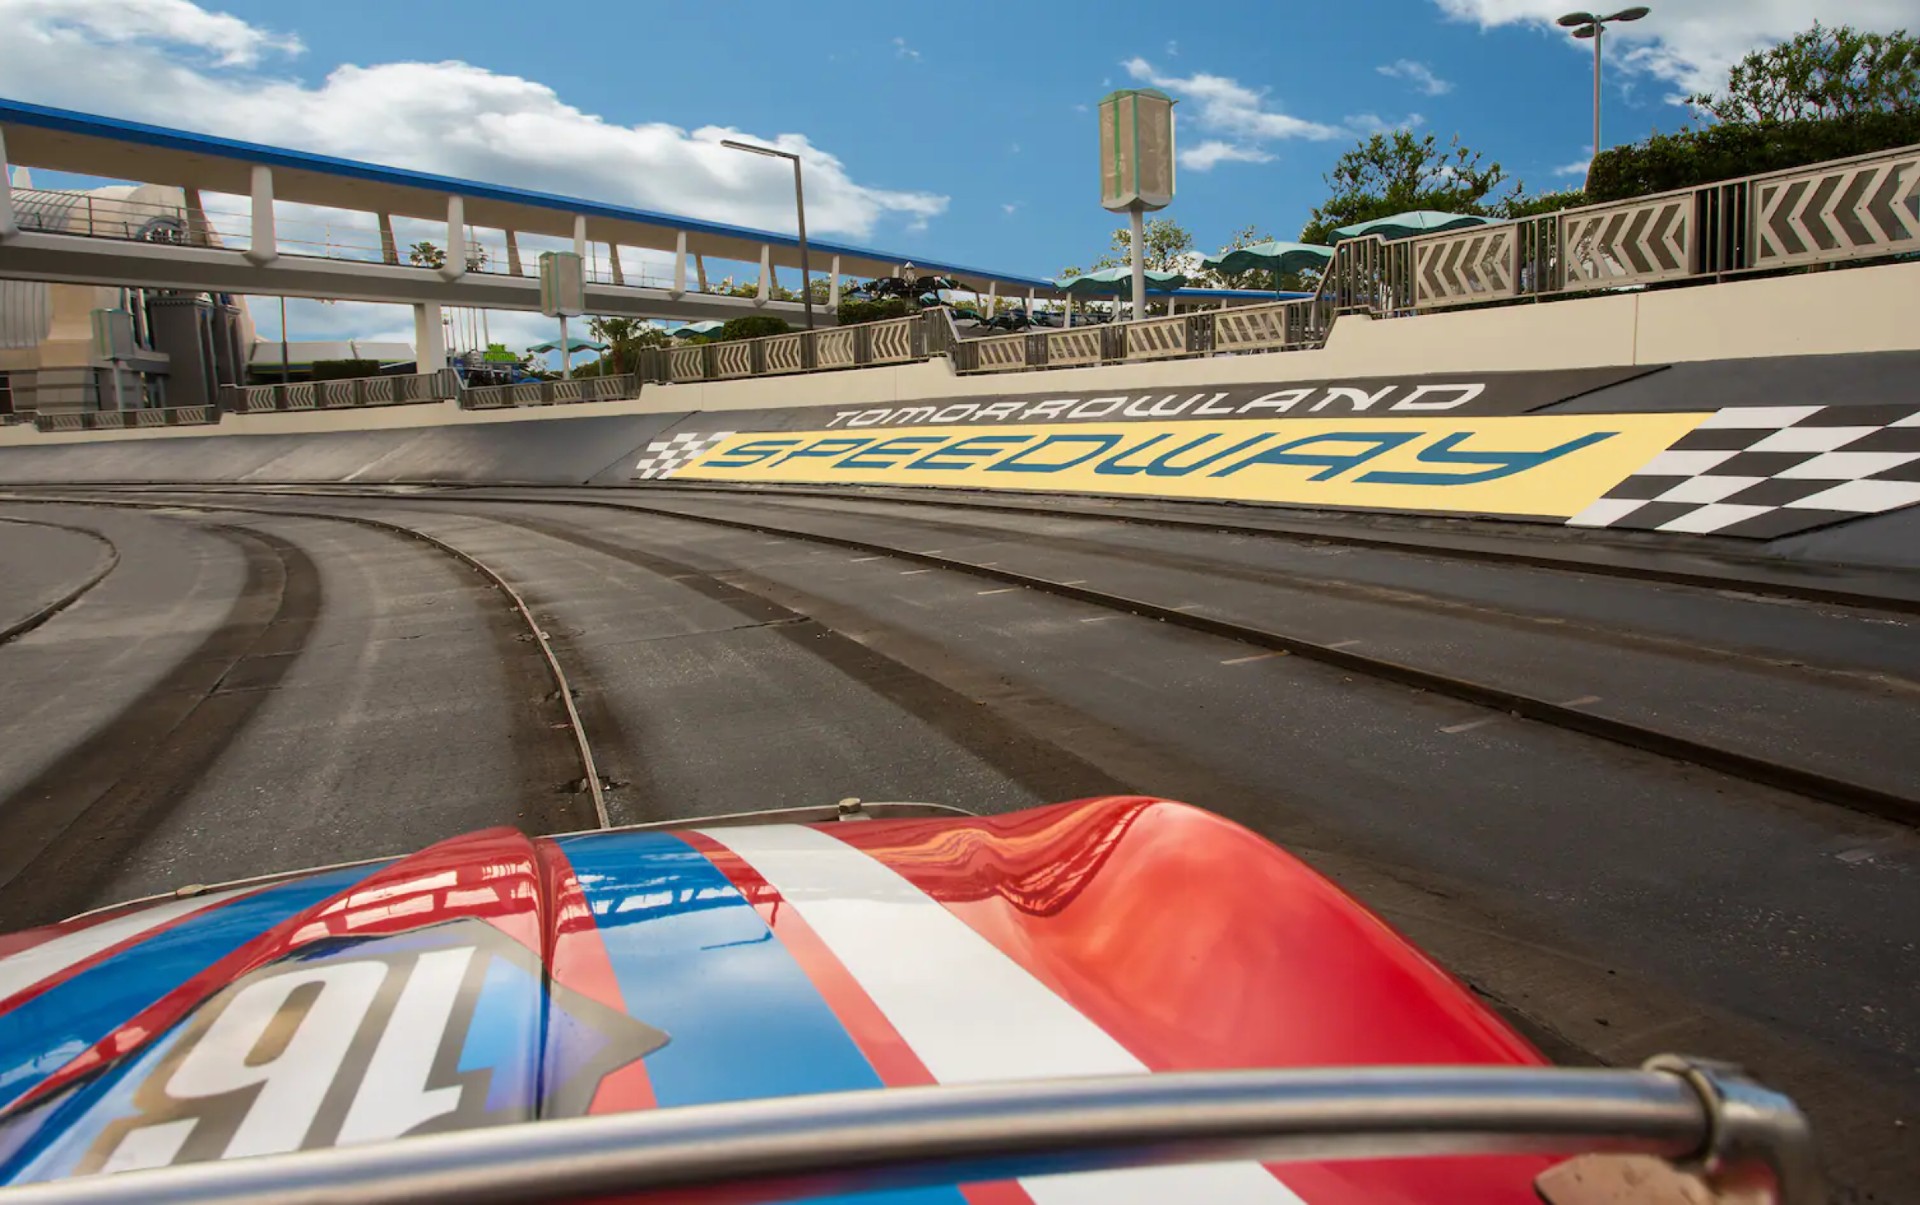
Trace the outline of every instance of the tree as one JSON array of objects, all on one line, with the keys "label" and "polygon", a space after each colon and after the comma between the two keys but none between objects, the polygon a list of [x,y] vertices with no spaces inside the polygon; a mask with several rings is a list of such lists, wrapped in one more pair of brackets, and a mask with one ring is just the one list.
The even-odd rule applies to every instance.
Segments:
[{"label": "tree", "polygon": [[1688,103],[1719,122],[1752,124],[1837,117],[1864,112],[1920,111],[1920,40],[1901,30],[1886,34],[1864,32],[1845,25],[1829,29],[1817,22],[1812,27],[1767,50],[1751,52],[1731,69],[1725,89],[1718,93],[1700,93],[1688,97]]},{"label": "tree", "polygon": [[1332,193],[1327,200],[1314,209],[1300,236],[1305,243],[1328,243],[1337,227],[1418,209],[1467,214],[1491,214],[1508,200],[1486,200],[1507,177],[1499,162],[1482,166],[1482,155],[1462,145],[1457,136],[1443,149],[1432,133],[1419,137],[1406,130],[1370,135],[1344,154],[1323,178]]},{"label": "tree", "polygon": [[[438,269],[445,266],[447,255],[445,250],[433,242],[423,240],[410,246],[408,250],[408,260],[412,265]],[[469,245],[467,253],[467,266],[469,271],[480,271],[490,262],[485,248],[477,245]]]},{"label": "tree", "polygon": [[588,319],[588,328],[594,339],[609,345],[593,369],[585,375],[615,375],[631,373],[637,369],[640,349],[670,346],[670,337],[649,321],[626,317],[593,316]]},{"label": "tree", "polygon": [[1575,189],[1551,191],[1533,195],[1526,194],[1522,188],[1514,192],[1497,206],[1496,216],[1511,219],[1518,219],[1542,215],[1589,204],[1589,198],[1584,189]]},{"label": "tree", "polygon": [[[1260,271],[1236,272],[1224,272],[1217,269],[1202,269],[1188,273],[1188,283],[1201,288],[1273,288],[1273,273]],[[1213,251],[1213,259],[1218,259],[1230,251],[1258,246],[1264,242],[1273,242],[1273,237],[1258,226],[1240,226],[1218,251]]]},{"label": "tree", "polygon": [[[1149,271],[1184,272],[1196,266],[1193,256],[1195,243],[1192,234],[1170,218],[1154,217],[1144,222],[1144,267]],[[1090,271],[1131,266],[1132,240],[1130,227],[1120,227],[1112,232],[1107,253],[1094,261]],[[1062,276],[1085,274],[1077,269],[1063,269]]]}]

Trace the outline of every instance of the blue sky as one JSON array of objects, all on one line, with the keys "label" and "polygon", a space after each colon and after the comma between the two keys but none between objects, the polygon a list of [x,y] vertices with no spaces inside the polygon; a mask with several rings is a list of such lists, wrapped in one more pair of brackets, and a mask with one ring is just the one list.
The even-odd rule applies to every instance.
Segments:
[{"label": "blue sky", "polygon": [[[282,0],[118,0],[0,0],[0,27],[19,32],[0,46],[0,95],[756,225],[790,226],[790,194],[777,166],[713,147],[728,132],[797,146],[809,156],[809,219],[814,232],[928,257],[1046,276],[1099,255],[1117,221],[1097,206],[1093,105],[1109,89],[1155,82],[1179,98],[1179,140],[1187,159],[1170,213],[1209,251],[1245,223],[1291,238],[1324,192],[1321,175],[1365,130],[1400,125],[1462,139],[1538,191],[1578,184],[1590,141],[1591,81],[1588,49],[1550,24],[1568,0],[1362,0],[1312,5],[1284,0],[1210,0],[1206,5],[1099,0],[1045,0],[1024,4],[637,2],[535,6],[504,0],[341,0],[293,7]],[[1672,97],[1718,76],[1739,53],[1822,18],[1920,29],[1920,0],[1667,0],[1609,49],[1608,142],[1679,127],[1688,114]],[[360,321],[339,312],[319,317],[337,328]]]}]

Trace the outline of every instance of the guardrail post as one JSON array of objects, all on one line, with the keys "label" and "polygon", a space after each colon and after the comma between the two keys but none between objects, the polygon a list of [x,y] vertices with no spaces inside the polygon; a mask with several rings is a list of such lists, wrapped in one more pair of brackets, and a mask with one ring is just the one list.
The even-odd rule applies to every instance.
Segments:
[{"label": "guardrail post", "polygon": [[801,365],[803,371],[815,371],[818,366],[817,342],[820,331],[816,330],[809,330],[803,334],[800,342],[801,352]]},{"label": "guardrail post", "polygon": [[854,342],[854,358],[857,365],[865,366],[872,363],[872,324],[863,324],[855,328],[856,336]]},{"label": "guardrail post", "polygon": [[1026,366],[1031,367],[1045,367],[1048,362],[1049,341],[1046,333],[1030,333],[1027,337],[1024,349]]},{"label": "guardrail post", "polygon": [[766,368],[766,341],[763,337],[748,341],[748,365],[749,375],[755,376],[764,375]]},{"label": "guardrail post", "polygon": [[702,346],[702,380],[717,380],[718,368],[718,354],[717,345],[713,343],[707,343]]}]

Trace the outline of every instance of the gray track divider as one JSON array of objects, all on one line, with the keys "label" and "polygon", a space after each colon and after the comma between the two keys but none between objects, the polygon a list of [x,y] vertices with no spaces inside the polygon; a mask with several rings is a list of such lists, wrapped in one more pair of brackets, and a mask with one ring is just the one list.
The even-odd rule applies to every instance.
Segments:
[{"label": "gray track divider", "polygon": [[100,533],[76,526],[6,517],[0,517],[0,522],[9,522],[23,525],[57,528],[89,537],[105,545],[108,555],[101,567],[77,587],[20,620],[0,630],[0,644],[4,644],[37,628],[76,602],[116,568],[120,559],[119,551],[112,541]]},{"label": "gray track divider", "polygon": [[[1484,563],[1499,564],[1746,593],[1903,614],[1920,614],[1920,599],[1878,595],[1808,584],[1732,577],[1603,561],[1588,561],[1524,551],[1425,543],[1377,535],[1242,523],[1206,517],[1184,518],[1050,505],[988,501],[973,497],[957,498],[805,488],[733,487],[726,483],[665,481],[646,484],[645,489],[752,497],[811,497],[856,501],[872,501],[1022,515],[1066,515],[1171,529],[1194,529],[1322,543]],[[1773,562],[1757,558],[1744,558],[1756,568],[1776,568]],[[1459,518],[1407,511],[1403,518]],[[1495,519],[1519,527],[1542,525]],[[1716,550],[1715,555],[1733,559],[1728,553]]]},{"label": "gray track divider", "polygon": [[547,636],[522,596],[500,574],[481,561],[453,545],[421,531],[398,524],[362,516],[174,500],[150,502],[88,497],[12,497],[6,501],[102,506],[136,509],[178,509],[301,518],[348,523],[419,541],[461,561],[502,591],[522,618],[545,659],[566,714],[587,789],[591,797],[599,829],[611,828],[602,782],[581,717],[573,701],[570,685]]},{"label": "gray track divider", "polygon": [[570,501],[563,504],[633,511],[836,546],[962,572],[1137,615],[1257,647],[1295,655],[1545,723],[1908,824],[1920,824],[1920,801],[1862,784],[1782,764],[1625,721],[1597,715],[1532,696],[1444,675],[1395,661],[1363,655],[1278,632],[1178,610],[1142,600],[968,562],[938,554],[906,550],[856,539],[800,531],[762,522],[695,515],[665,507],[634,503]]}]

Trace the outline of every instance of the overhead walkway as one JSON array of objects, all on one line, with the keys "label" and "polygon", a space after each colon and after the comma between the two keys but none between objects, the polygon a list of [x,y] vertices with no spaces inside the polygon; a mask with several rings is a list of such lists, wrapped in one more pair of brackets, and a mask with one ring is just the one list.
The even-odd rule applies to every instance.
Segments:
[{"label": "overhead walkway", "polygon": [[[253,144],[0,99],[0,169],[8,164],[166,185],[181,191],[179,205],[97,202],[67,193],[15,191],[0,170],[0,278],[510,310],[538,309],[537,250],[522,241],[570,247],[590,264],[586,308],[595,313],[639,317],[722,320],[756,312],[798,318],[803,306],[771,296],[778,269],[797,282],[801,248],[797,237],[628,207]],[[923,271],[954,275],[985,291],[1029,297],[1054,290],[1050,280],[825,240],[809,239],[811,267],[837,285],[842,276],[893,276],[911,262]],[[725,296],[707,292],[706,262],[758,264],[755,296]],[[426,265],[410,258],[396,224],[433,222],[442,263]],[[276,201],[337,211],[335,221],[295,221],[276,212]],[[668,254],[671,272],[642,266],[631,250]],[[817,320],[831,325],[835,295]],[[221,207],[222,197],[247,197],[247,204]]]}]

